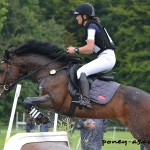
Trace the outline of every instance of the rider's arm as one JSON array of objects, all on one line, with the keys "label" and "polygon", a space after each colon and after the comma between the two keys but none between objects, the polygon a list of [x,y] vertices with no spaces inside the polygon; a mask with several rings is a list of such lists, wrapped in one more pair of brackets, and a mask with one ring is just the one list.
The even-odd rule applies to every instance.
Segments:
[{"label": "rider's arm", "polygon": [[[85,46],[77,48],[79,49],[78,53],[85,54],[89,54],[93,53],[93,51],[95,40],[95,34],[96,30],[92,29],[88,29],[88,34],[86,42],[87,44]],[[76,48],[71,46],[67,48],[67,52],[71,53],[75,53],[74,49]]]}]

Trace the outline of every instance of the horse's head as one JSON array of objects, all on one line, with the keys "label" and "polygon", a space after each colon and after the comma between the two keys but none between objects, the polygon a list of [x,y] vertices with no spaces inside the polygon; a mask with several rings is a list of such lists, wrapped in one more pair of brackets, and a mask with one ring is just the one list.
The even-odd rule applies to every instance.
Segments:
[{"label": "horse's head", "polygon": [[14,86],[17,79],[17,77],[18,79],[20,74],[20,70],[19,68],[13,60],[13,53],[11,51],[7,50],[5,50],[0,66],[0,98],[4,98],[5,96],[13,87]]}]

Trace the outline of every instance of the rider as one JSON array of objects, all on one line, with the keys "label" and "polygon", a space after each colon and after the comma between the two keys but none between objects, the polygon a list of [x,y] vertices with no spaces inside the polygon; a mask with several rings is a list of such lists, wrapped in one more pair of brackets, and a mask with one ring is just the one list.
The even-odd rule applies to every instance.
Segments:
[{"label": "rider", "polygon": [[79,81],[80,86],[82,95],[80,99],[80,103],[81,105],[85,105],[86,107],[91,108],[90,98],[89,89],[89,83],[87,79],[87,76],[101,72],[105,72],[111,70],[114,66],[116,62],[116,57],[114,51],[115,51],[115,47],[113,42],[111,38],[105,28],[100,24],[99,19],[98,17],[95,17],[95,10],[93,6],[91,4],[87,3],[82,3],[76,7],[74,11],[74,14],[79,25],[83,25],[85,29],[86,45],[82,47],[76,47],[70,46],[67,48],[67,52],[72,53],[90,54],[95,53],[97,54],[97,58],[79,68],[77,71],[77,77]]}]

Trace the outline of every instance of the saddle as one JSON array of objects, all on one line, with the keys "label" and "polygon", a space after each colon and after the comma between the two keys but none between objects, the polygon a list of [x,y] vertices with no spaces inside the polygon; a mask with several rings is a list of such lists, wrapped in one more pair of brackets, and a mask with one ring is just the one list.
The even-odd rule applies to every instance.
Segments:
[{"label": "saddle", "polygon": [[[115,72],[111,72],[113,73],[100,73],[89,76],[87,78],[89,82],[90,88],[90,95],[91,101],[93,101],[100,104],[104,104],[108,103],[111,99],[112,97],[115,93],[120,84],[114,82],[114,78]],[[77,101],[79,100],[79,96],[81,95],[80,91],[79,84],[76,74],[77,70],[83,65],[80,64],[75,64],[69,69],[70,81],[68,87],[69,90],[72,97],[72,101]]]}]

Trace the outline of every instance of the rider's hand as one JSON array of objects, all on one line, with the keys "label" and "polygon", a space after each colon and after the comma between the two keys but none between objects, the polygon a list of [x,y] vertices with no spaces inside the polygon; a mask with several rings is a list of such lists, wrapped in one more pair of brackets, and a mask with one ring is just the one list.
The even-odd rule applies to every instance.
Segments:
[{"label": "rider's hand", "polygon": [[67,52],[72,54],[76,52],[74,52],[75,47],[70,46],[67,48]]}]

